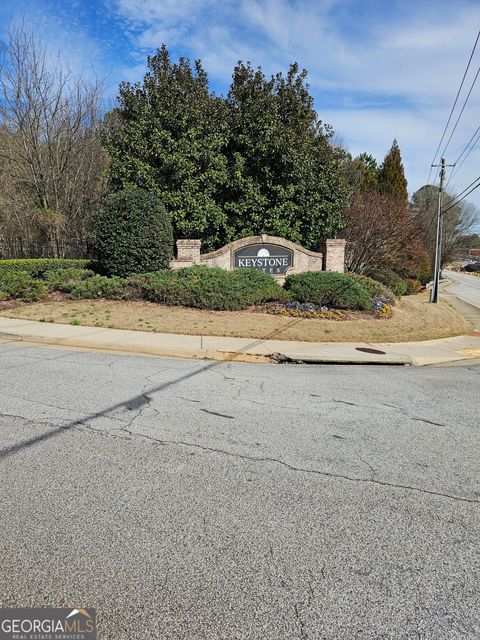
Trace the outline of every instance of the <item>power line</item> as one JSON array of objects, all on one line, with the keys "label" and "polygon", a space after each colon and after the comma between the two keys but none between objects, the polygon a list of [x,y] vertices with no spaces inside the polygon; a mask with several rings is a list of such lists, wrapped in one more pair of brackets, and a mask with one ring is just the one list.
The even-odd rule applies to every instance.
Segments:
[{"label": "power line", "polygon": [[441,154],[444,155],[449,144],[457,127],[466,105],[469,99],[475,84],[480,73],[480,66],[479,66],[471,86],[458,117],[448,140]]},{"label": "power line", "polygon": [[[468,157],[472,152],[480,139],[480,125],[474,133],[462,151],[453,164],[455,165],[455,169],[450,175],[445,186],[446,189],[449,183],[458,172]],[[457,164],[467,150],[469,146],[474,140],[472,145],[457,167]]]},{"label": "power line", "polygon": [[458,90],[446,124],[444,129],[439,143],[432,161],[430,170],[427,181],[427,185],[430,181],[430,178],[433,166],[437,158],[439,150],[441,146],[452,117],[454,111],[464,83],[474,54],[480,37],[480,30],[479,30],[472,50],[461,82]]},{"label": "power line", "polygon": [[456,165],[465,152],[472,141],[477,135],[480,130],[480,125],[475,131],[460,154],[457,158],[454,163]]},{"label": "power line", "polygon": [[480,179],[480,177],[478,177],[471,183],[466,187],[458,194],[457,194],[449,200],[449,201],[445,204],[448,205],[453,202],[458,198],[474,184]]},{"label": "power line", "polygon": [[[451,209],[456,206],[475,190],[480,187],[480,176],[479,176],[459,194],[453,199],[446,203],[448,205],[446,209],[443,209],[443,213],[445,213]],[[465,192],[466,190],[477,182],[477,184],[466,193]],[[459,198],[463,193],[463,197]]]},{"label": "power line", "polygon": [[[473,187],[473,188],[464,195],[461,199],[457,201],[452,204],[448,208],[443,210],[443,213],[445,213],[451,209],[452,208],[456,206],[475,190],[480,187],[480,182]],[[476,179],[480,181],[480,177]]]}]

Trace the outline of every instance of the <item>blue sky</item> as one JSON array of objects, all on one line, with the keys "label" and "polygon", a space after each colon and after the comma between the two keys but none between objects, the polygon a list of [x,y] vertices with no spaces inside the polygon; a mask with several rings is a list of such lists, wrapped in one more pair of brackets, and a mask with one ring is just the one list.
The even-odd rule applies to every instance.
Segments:
[{"label": "blue sky", "polygon": [[[352,153],[370,152],[381,161],[396,136],[403,155],[410,193],[426,182],[430,164],[455,95],[480,24],[480,2],[475,0],[269,0],[152,0],[0,0],[0,31],[4,34],[9,21],[24,17],[27,23],[33,24],[38,36],[52,52],[60,51],[73,68],[103,78],[107,95],[114,98],[119,80],[142,80],[147,55],[164,42],[174,57],[181,55],[202,59],[213,88],[220,93],[226,92],[234,63],[240,59],[246,60],[270,73],[286,69],[291,61],[296,61],[308,70],[311,89],[320,118],[331,124]],[[475,88],[447,153],[447,161],[454,161],[480,122],[480,80]],[[480,152],[472,153],[451,183],[460,191],[480,174]],[[472,64],[471,80],[480,64],[480,45]],[[471,200],[480,206],[480,195],[476,191]]]}]

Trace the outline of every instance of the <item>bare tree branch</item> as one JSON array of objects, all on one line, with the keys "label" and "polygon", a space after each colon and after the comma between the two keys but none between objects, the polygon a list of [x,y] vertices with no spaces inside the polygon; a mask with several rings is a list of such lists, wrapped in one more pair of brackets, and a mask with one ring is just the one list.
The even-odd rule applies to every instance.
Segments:
[{"label": "bare tree branch", "polygon": [[105,179],[106,157],[100,144],[101,112],[101,89],[98,83],[87,82],[85,78],[73,74],[64,60],[58,55],[54,60],[36,40],[33,33],[21,25],[10,28],[7,40],[0,43],[0,184],[3,194],[0,198],[0,237],[49,238],[56,253],[59,246],[69,240],[85,240],[89,231],[92,215],[100,204],[105,192]]}]

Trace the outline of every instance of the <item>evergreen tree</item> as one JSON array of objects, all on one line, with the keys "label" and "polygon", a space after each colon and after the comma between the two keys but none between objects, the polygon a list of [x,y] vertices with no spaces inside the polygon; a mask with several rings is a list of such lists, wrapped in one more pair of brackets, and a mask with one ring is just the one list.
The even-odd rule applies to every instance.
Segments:
[{"label": "evergreen tree", "polygon": [[355,158],[354,162],[356,163],[358,171],[359,171],[362,177],[362,185],[361,189],[364,191],[378,188],[378,180],[379,168],[376,160],[373,155],[364,152]]},{"label": "evergreen tree", "polygon": [[381,192],[402,201],[406,203],[408,200],[407,181],[405,177],[403,164],[399,147],[396,139],[395,139],[390,150],[387,154],[378,172],[378,187]]},{"label": "evergreen tree", "polygon": [[227,180],[227,162],[223,151],[228,135],[224,102],[209,93],[207,76],[198,60],[192,69],[189,61],[181,57],[176,65],[171,62],[166,47],[162,46],[153,57],[148,57],[148,70],[142,84],[121,83],[117,107],[108,117],[103,142],[111,157],[110,174],[111,187],[116,190],[139,187],[158,193],[172,219],[175,237],[202,238],[206,250],[218,247],[223,242],[225,221],[221,203],[221,189]]},{"label": "evergreen tree", "polygon": [[347,200],[347,189],[339,163],[340,155],[329,143],[332,130],[318,120],[306,82],[306,71],[299,72],[297,65],[291,65],[286,78],[280,73],[268,80],[260,69],[255,70],[248,64],[239,63],[234,71],[232,84],[227,99],[230,110],[231,134],[228,152],[231,171],[225,206],[231,238],[264,232],[285,237],[313,249],[318,247],[320,239],[335,233],[343,224],[342,214]]},{"label": "evergreen tree", "polygon": [[209,91],[207,76],[198,60],[192,68],[188,60],[182,58],[175,64],[171,62],[166,48],[162,47],[154,56],[148,58],[148,72],[141,84],[121,83],[118,107],[108,116],[103,141],[111,157],[110,182],[113,191],[141,187],[159,194],[172,218],[176,238],[202,238],[203,250],[212,250],[231,240],[253,234],[268,233],[282,236],[311,248],[317,248],[321,239],[332,235],[342,226],[347,194],[344,174],[339,165],[340,153],[329,144],[332,131],[318,120],[306,82],[306,75],[293,64],[285,78],[281,73],[267,81],[261,70],[242,63],[235,68],[228,98],[219,98]]}]

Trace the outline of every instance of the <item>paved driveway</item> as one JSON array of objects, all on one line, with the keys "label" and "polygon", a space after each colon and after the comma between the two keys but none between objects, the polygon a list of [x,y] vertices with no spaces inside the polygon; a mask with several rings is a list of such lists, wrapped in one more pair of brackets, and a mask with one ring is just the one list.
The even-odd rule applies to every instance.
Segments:
[{"label": "paved driveway", "polygon": [[453,293],[462,299],[476,307],[480,308],[480,277],[455,272],[448,270],[443,270],[443,275],[455,283],[448,287],[448,292]]},{"label": "paved driveway", "polygon": [[0,346],[0,514],[0,600],[4,606],[96,606],[101,640],[181,640],[404,639],[480,638],[479,589],[480,568],[479,407],[480,367],[403,368],[383,367],[256,365],[195,362],[27,347],[7,343]]}]

